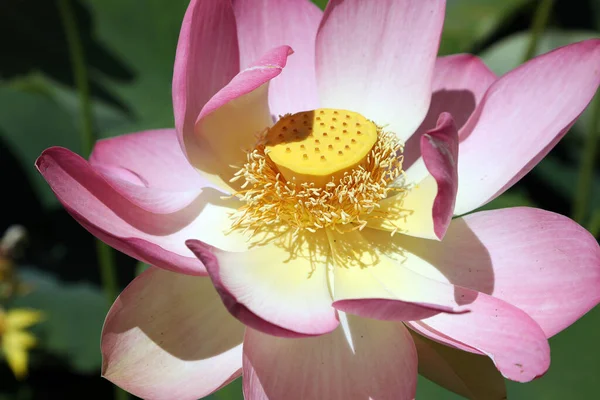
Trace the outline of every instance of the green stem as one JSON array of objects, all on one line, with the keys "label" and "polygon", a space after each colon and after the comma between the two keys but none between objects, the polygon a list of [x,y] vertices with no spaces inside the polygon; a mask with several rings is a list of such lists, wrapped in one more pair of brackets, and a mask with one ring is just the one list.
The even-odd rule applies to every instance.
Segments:
[{"label": "green stem", "polygon": [[598,239],[600,235],[600,209],[596,209],[592,216],[588,229],[592,235]]},{"label": "green stem", "polygon": [[[91,154],[96,138],[93,127],[93,117],[87,69],[83,48],[80,39],[77,21],[70,0],[59,0],[58,4],[61,17],[65,30],[75,82],[79,96],[81,119],[82,126],[81,131],[82,153],[87,157]],[[97,253],[103,289],[110,305],[118,295],[118,285],[115,270],[114,254],[111,248],[97,239]],[[128,394],[115,385],[115,400],[125,400],[129,398]]]},{"label": "green stem", "polygon": [[586,217],[589,207],[594,170],[594,163],[598,148],[598,141],[600,134],[600,96],[596,96],[592,104],[592,116],[588,134],[587,134],[583,150],[583,154],[578,177],[577,187],[575,195],[573,210],[573,219],[582,225]]},{"label": "green stem", "polygon": [[82,123],[81,135],[82,151],[85,157],[89,157],[96,139],[93,129],[93,122],[92,111],[87,71],[83,49],[81,44],[77,22],[71,5],[70,0],[59,0],[58,5],[65,31],[66,38],[68,43],[70,56],[75,82],[79,95],[80,107]]},{"label": "green stem", "polygon": [[116,298],[118,294],[117,277],[116,277],[114,253],[111,247],[98,239],[96,242],[96,248],[102,284],[106,296],[110,305]]},{"label": "green stem", "polygon": [[[89,156],[96,140],[93,129],[93,119],[89,86],[85,58],[79,35],[78,25],[71,4],[70,0],[59,0],[59,7],[64,26],[70,53],[71,61],[76,84],[79,95],[82,124],[82,143],[85,156]],[[112,250],[102,242],[98,241],[97,250],[103,287],[110,304],[116,298],[117,292],[117,286],[114,261],[112,254]]]},{"label": "green stem", "polygon": [[553,0],[541,0],[535,12],[534,18],[530,29],[531,37],[527,50],[524,56],[524,62],[529,60],[535,56],[539,40],[543,33],[548,22],[551,12],[553,4]]}]

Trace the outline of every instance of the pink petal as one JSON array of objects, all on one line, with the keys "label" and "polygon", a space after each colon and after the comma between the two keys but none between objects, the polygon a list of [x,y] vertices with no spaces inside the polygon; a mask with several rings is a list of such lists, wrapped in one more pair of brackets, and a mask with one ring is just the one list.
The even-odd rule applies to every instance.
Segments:
[{"label": "pink petal", "polygon": [[[403,235],[389,236],[386,232],[366,228],[361,233],[363,241],[356,239],[357,232],[340,235],[331,245],[335,262],[333,289],[336,309],[371,318],[402,321],[424,318],[418,323],[440,335],[433,336],[422,330],[418,330],[421,334],[450,345],[455,341],[461,344],[465,350],[472,348],[491,357],[497,367],[505,377],[519,381],[528,381],[543,374],[549,366],[549,349],[545,334],[539,325],[522,310],[504,301],[477,291],[425,277],[420,272],[427,273],[436,268],[427,262],[430,258],[426,250],[434,241],[421,240]],[[469,253],[460,253],[455,251],[445,257],[463,259],[469,257]],[[419,315],[414,312],[416,306],[429,307],[429,315]],[[415,241],[426,252],[413,253]],[[406,311],[406,303],[412,306]],[[445,340],[445,335],[452,340]]]},{"label": "pink petal", "polygon": [[428,113],[421,125],[413,135],[407,140],[404,151],[404,169],[408,170],[420,156],[420,137],[429,130],[435,128],[439,115],[444,112],[450,113],[454,119],[460,134],[463,127],[481,100],[489,86],[497,79],[495,75],[478,57],[468,54],[459,54],[450,56],[440,57],[436,61],[432,84],[432,95]]},{"label": "pink petal", "polygon": [[239,206],[239,202],[233,199],[222,200],[222,193],[210,188],[204,188],[188,206],[176,212],[165,214],[152,213],[139,207],[123,195],[110,184],[103,175],[96,171],[81,157],[63,148],[50,148],[45,151],[36,162],[37,168],[47,181],[58,198],[72,216],[93,234],[117,249],[138,259],[166,269],[193,275],[206,274],[205,268],[193,255],[185,245],[185,240],[192,237],[199,238],[216,246],[229,249],[246,249],[246,240],[238,235],[225,235],[231,224],[229,213]]},{"label": "pink petal", "polygon": [[178,143],[176,131],[172,129],[159,129],[123,135],[108,139],[99,140],[95,145],[89,161],[93,167],[102,166],[109,166],[130,171],[139,176],[146,186],[167,190],[178,191],[206,186],[206,181],[201,178],[193,167],[188,163]]},{"label": "pink petal", "polygon": [[388,234],[380,231],[366,229],[361,232],[356,231],[341,233],[331,230],[328,234],[332,250],[334,266],[330,285],[333,289],[334,307],[339,310],[369,318],[404,321],[421,319],[434,315],[440,311],[449,312],[466,312],[469,308],[464,306],[471,299],[476,297],[478,293],[427,278],[404,266],[412,261],[400,247],[394,247],[394,243]]},{"label": "pink petal", "polygon": [[[543,329],[547,337],[551,337],[573,323],[600,302],[600,249],[595,239],[584,229],[566,217],[542,210],[522,207],[476,213],[453,221],[444,240],[440,243],[404,243],[407,249],[418,256],[426,258],[433,267],[429,270],[422,264],[417,271],[436,279],[446,279],[454,284],[471,288],[499,298],[520,308],[532,317]],[[461,257],[453,257],[454,253],[466,255]]]},{"label": "pink petal", "polygon": [[388,0],[373,1],[353,0],[330,0],[317,35],[316,56],[317,82],[322,106],[356,111],[398,135],[402,140],[406,140],[417,128],[427,113],[431,96],[431,84],[444,16],[445,2],[434,0],[408,0],[404,1]]},{"label": "pink petal", "polygon": [[309,0],[237,0],[234,4],[240,50],[240,61],[243,68],[250,65],[268,50],[281,45],[290,45],[294,50],[295,56],[291,58],[282,74],[271,82],[269,90],[269,101],[271,113],[276,116],[318,108],[318,99],[315,72],[315,40],[322,13],[318,7]]},{"label": "pink petal", "polygon": [[198,241],[188,240],[187,244],[207,268],[209,274],[226,307],[237,318],[250,327],[274,335],[288,337],[296,337],[318,335],[332,331],[338,324],[336,312],[332,307],[326,275],[327,254],[322,249],[326,248],[326,240],[317,233],[297,238],[293,250],[279,243],[271,242],[251,245],[250,250],[245,252],[227,252],[218,250]]},{"label": "pink petal", "polygon": [[204,187],[209,185],[188,162],[179,145],[175,129],[164,129],[135,133],[97,141],[88,163],[97,171],[121,194],[133,203],[147,211],[159,213],[171,213],[179,210],[189,205],[200,193]]},{"label": "pink petal", "polygon": [[108,314],[103,328],[101,345],[103,357],[102,376],[139,397],[155,399],[196,399],[207,395],[239,376],[242,365],[242,345],[244,326],[231,317],[221,303],[217,294],[208,278],[186,276],[151,267],[131,283],[116,300]]},{"label": "pink petal", "polygon": [[291,400],[317,399],[340,400],[391,399],[396,400],[413,399],[415,395],[417,374],[417,355],[410,335],[402,324],[377,321],[348,316],[347,328],[343,330],[341,326],[332,333],[314,338],[292,339],[276,338],[248,328],[244,341],[243,370],[244,396],[246,400],[286,399]]},{"label": "pink petal", "polygon": [[453,211],[457,193],[458,179],[457,170],[458,152],[457,129],[450,114],[445,113],[440,115],[436,129],[429,132],[421,137],[421,150],[423,159],[428,171],[435,180],[438,188],[436,197],[433,204],[432,215],[434,227],[434,231],[438,239],[442,239],[450,223]]},{"label": "pink petal", "polygon": [[439,344],[415,333],[411,332],[418,354],[419,374],[445,388],[470,399],[492,399],[496,400],[505,399],[507,395],[506,390],[505,380],[495,367],[492,361],[487,357],[470,353]]},{"label": "pink petal", "polygon": [[600,83],[600,40],[593,39],[567,46],[536,58],[505,75],[491,86],[475,112],[465,127],[461,144],[459,172],[460,182],[455,214],[464,214],[488,202],[502,193],[532,169],[551,149],[561,138],[589,103]]},{"label": "pink petal", "polygon": [[[471,312],[456,314],[441,313],[418,322],[407,322],[411,327],[422,324],[425,329],[419,329],[419,333],[452,346],[454,341],[470,346],[482,353],[489,356],[503,376],[509,379],[520,382],[528,382],[544,374],[550,366],[550,349],[544,333],[540,326],[522,310],[501,300],[478,292],[477,297],[466,306]],[[447,341],[442,339],[439,335],[428,335],[428,330],[448,336],[451,340]]]},{"label": "pink petal", "polygon": [[458,132],[451,116],[447,112],[439,116],[437,127],[423,135],[420,140],[424,163],[428,174],[419,181],[412,181],[412,175],[408,173],[400,178],[399,185],[407,187],[406,191],[381,201],[379,211],[389,213],[384,219],[376,215],[364,217],[368,220],[368,226],[373,228],[399,232],[408,235],[430,239],[442,239],[452,217],[458,184],[457,168],[458,146]]},{"label": "pink petal", "polygon": [[234,174],[246,161],[246,150],[251,150],[256,145],[257,135],[273,124],[268,105],[268,82],[281,73],[287,62],[287,57],[293,52],[289,46],[282,46],[271,50],[251,66],[242,71],[204,105],[196,122],[195,130],[185,134],[184,140],[188,157],[191,163],[209,179],[221,187],[231,192],[236,191],[230,185],[230,180]]},{"label": "pink petal", "polygon": [[184,17],[177,47],[173,76],[173,82],[172,86],[175,124],[181,147],[186,151],[186,137],[193,135],[195,123],[203,106],[239,72],[239,55],[235,16],[230,2],[217,0],[191,0]]}]

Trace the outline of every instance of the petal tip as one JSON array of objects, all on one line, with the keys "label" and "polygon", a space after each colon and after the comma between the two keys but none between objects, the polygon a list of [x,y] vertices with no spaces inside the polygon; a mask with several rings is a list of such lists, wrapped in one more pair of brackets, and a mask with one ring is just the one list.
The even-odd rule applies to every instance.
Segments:
[{"label": "petal tip", "polygon": [[434,225],[434,232],[438,239],[442,240],[448,228],[452,218],[458,187],[458,130],[451,114],[444,112],[439,115],[436,128],[425,133],[421,138],[420,144],[424,162],[426,167],[438,186],[438,190],[432,210]]}]

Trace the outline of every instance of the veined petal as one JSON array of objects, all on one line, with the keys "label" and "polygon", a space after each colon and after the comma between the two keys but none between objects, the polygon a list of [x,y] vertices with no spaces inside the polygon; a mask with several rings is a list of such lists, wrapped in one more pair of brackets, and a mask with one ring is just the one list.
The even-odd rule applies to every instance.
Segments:
[{"label": "veined petal", "polygon": [[193,275],[206,274],[205,268],[184,245],[187,238],[198,238],[220,248],[246,250],[246,239],[234,234],[225,235],[231,224],[229,214],[241,205],[236,199],[222,199],[222,193],[212,188],[204,188],[191,204],[177,212],[166,214],[151,213],[135,205],[109,184],[105,178],[91,167],[83,158],[63,148],[50,148],[44,152],[36,162],[37,168],[47,181],[58,198],[72,216],[93,234],[119,250],[138,259],[166,269]]},{"label": "veined petal", "polygon": [[[424,120],[415,133],[407,140],[404,150],[404,168],[408,174],[416,178],[427,176],[427,171],[421,157],[420,140],[422,135],[435,127],[440,114],[446,112],[451,114],[458,129],[460,138],[463,127],[483,97],[488,88],[498,77],[476,56],[468,54],[458,54],[449,56],[439,57],[436,61],[432,84],[431,104]],[[422,173],[417,173],[416,169],[420,169]]]},{"label": "veined petal", "polygon": [[328,4],[317,35],[316,54],[317,81],[322,107],[342,108],[358,112],[396,133],[403,142],[417,129],[427,112],[431,97],[431,83],[445,11],[445,1],[431,0],[408,0],[404,1],[388,0],[373,1],[353,0],[331,0]]},{"label": "veined petal", "polygon": [[600,302],[600,249],[595,239],[584,229],[568,218],[561,215],[538,209],[521,207],[475,213],[453,221],[444,240],[438,243],[427,242],[406,238],[403,243],[404,248],[427,262],[413,264],[414,270],[434,279],[443,280],[497,297],[522,309],[541,326],[547,337],[551,337],[573,323]]},{"label": "veined petal", "polygon": [[[422,324],[440,335],[430,337],[453,346],[454,341],[464,344],[463,349],[473,348],[490,357],[505,377],[518,381],[528,381],[545,373],[549,365],[549,347],[544,333],[540,326],[522,310],[504,301],[477,291],[428,278],[417,272],[433,269],[423,257],[412,252],[410,243],[421,242],[424,248],[435,241],[421,240],[402,235],[391,237],[384,232],[372,229],[362,231],[342,234],[332,244],[334,261],[341,260],[333,272],[334,305],[337,309],[366,317],[391,320],[407,320],[422,319],[418,322],[407,324]],[[429,315],[416,312],[418,306],[422,308],[429,307]],[[453,257],[464,253],[451,253]],[[443,340],[446,335],[451,340]],[[426,335],[426,331],[418,331]]]},{"label": "veined petal", "polygon": [[447,112],[439,116],[437,127],[421,136],[421,150],[428,175],[415,185],[410,174],[405,177],[401,177],[403,184],[411,185],[404,192],[380,201],[379,212],[388,213],[387,218],[382,218],[365,216],[369,227],[391,231],[424,238],[441,240],[451,220],[458,186],[457,166],[458,150],[458,132],[451,116]]},{"label": "veined petal", "polygon": [[289,234],[279,237],[260,238],[261,242],[250,245],[250,250],[243,252],[226,252],[212,248],[201,242],[191,240],[186,243],[206,267],[213,282],[229,311],[237,318],[250,327],[278,336],[295,337],[317,335],[332,331],[338,324],[336,313],[332,306],[326,275],[327,260],[329,249],[324,233],[317,233],[311,234],[301,234],[294,238]]},{"label": "veined petal", "polygon": [[600,64],[600,40],[593,39],[564,47],[536,58],[503,76],[491,86],[475,112],[465,127],[460,149],[459,175],[460,179],[455,214],[464,214],[492,200],[518,181],[538,163],[563,136],[592,99],[600,83],[598,68]]},{"label": "veined petal", "polygon": [[[412,327],[416,325],[423,325],[424,329],[419,330],[419,333],[453,347],[454,340],[473,348],[490,357],[503,376],[509,379],[520,382],[528,382],[544,374],[550,366],[550,349],[544,333],[540,326],[522,310],[499,299],[480,293],[468,306],[470,312],[456,314],[440,313],[420,321],[406,323]],[[438,334],[427,336],[428,330],[448,336],[451,340],[445,340]]]},{"label": "veined petal", "polygon": [[116,300],[107,316],[102,333],[103,376],[124,389],[142,398],[191,400],[206,396],[239,376],[242,364],[242,345],[244,326],[230,316],[208,278],[186,276],[151,267],[132,282]]},{"label": "veined petal", "polygon": [[248,400],[307,399],[348,400],[378,399],[403,400],[413,399],[415,395],[417,374],[417,355],[410,335],[402,324],[364,319],[349,315],[347,322],[331,333],[313,338],[291,339],[276,338],[248,328],[244,341],[243,372],[244,397]]},{"label": "veined petal", "polygon": [[173,191],[180,191],[204,187],[208,184],[187,161],[178,143],[176,130],[172,129],[157,129],[123,135],[107,139],[98,140],[95,145],[88,162],[94,167],[100,166],[121,168],[129,171],[148,187],[153,187]]},{"label": "veined petal", "polygon": [[97,171],[122,195],[133,203],[147,211],[165,214],[175,212],[189,205],[200,193],[204,187],[211,186],[188,162],[180,147],[175,130],[171,129],[163,129],[134,133],[97,141],[88,163]]},{"label": "veined petal", "polygon": [[172,89],[175,123],[181,148],[186,152],[185,144],[188,136],[193,136],[195,123],[200,112],[206,103],[233,78],[240,71],[236,23],[233,9],[229,1],[213,0],[191,0],[183,20],[178,42],[174,67]]},{"label": "veined petal", "polygon": [[257,59],[267,51],[277,46],[288,45],[294,49],[295,56],[291,58],[280,76],[274,79],[269,86],[269,102],[271,113],[276,116],[318,108],[318,100],[315,71],[315,40],[317,31],[322,15],[321,11],[311,0],[235,0],[233,4],[237,23],[238,38],[240,49],[240,61],[242,68],[249,66]]},{"label": "veined petal", "polygon": [[[458,290],[452,286],[425,277],[402,265],[411,261],[403,252],[402,248],[394,248],[389,234],[379,231],[366,229],[361,232],[355,231],[343,233],[332,230],[328,231],[334,265],[332,276],[334,307],[342,311],[370,318],[401,321],[422,319],[435,314],[440,311],[451,312],[464,312],[463,302],[456,300]],[[471,297],[477,294],[470,291],[461,294],[463,299],[467,293]]]},{"label": "veined petal", "polygon": [[418,355],[419,374],[445,388],[469,399],[478,400],[500,400],[507,398],[505,380],[488,357],[467,352],[437,343],[411,331]]},{"label": "veined petal", "polygon": [[292,50],[288,45],[271,49],[251,66],[243,70],[205,104],[197,119],[194,132],[190,131],[184,139],[187,154],[191,164],[199,170],[212,182],[230,193],[236,191],[229,183],[235,172],[246,162],[246,150],[251,150],[257,142],[257,135],[273,124],[268,104],[268,82],[281,73]]}]

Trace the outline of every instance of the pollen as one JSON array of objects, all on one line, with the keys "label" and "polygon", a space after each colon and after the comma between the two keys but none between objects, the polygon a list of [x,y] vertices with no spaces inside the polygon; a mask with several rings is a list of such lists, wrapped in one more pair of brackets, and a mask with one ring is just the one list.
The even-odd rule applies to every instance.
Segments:
[{"label": "pollen", "polygon": [[[389,211],[380,211],[379,202],[395,192],[400,192],[406,189],[390,184],[402,175],[403,147],[394,133],[386,131],[360,114],[345,110],[320,109],[282,117],[274,126],[261,134],[255,148],[247,153],[247,161],[231,181],[244,180],[240,191],[233,194],[245,203],[233,215],[232,229],[256,232],[276,226],[290,227],[296,232],[305,231],[314,232],[319,229],[330,227],[341,232],[365,228],[367,215],[386,218]],[[324,136],[319,129],[314,134],[301,121],[307,121],[316,126],[320,124],[317,118],[327,122],[336,134]],[[341,119],[347,121],[347,135],[340,135],[342,123]],[[294,129],[298,130],[296,136],[289,135]],[[360,135],[355,127],[358,123],[360,127]]]},{"label": "pollen", "polygon": [[[345,173],[365,164],[367,156],[377,141],[378,135],[378,129],[376,125],[360,114],[349,111],[343,111],[347,121],[337,121],[341,110],[329,109],[319,109],[314,111],[308,111],[282,117],[267,133],[265,137],[265,151],[268,156],[275,164],[282,175],[286,180],[298,183],[314,183],[316,187],[324,187],[331,182],[336,182],[343,177]],[[330,150],[335,157],[326,157],[327,164],[321,163],[320,147]],[[313,127],[324,127],[314,132]],[[351,128],[347,130],[349,124]]]}]

